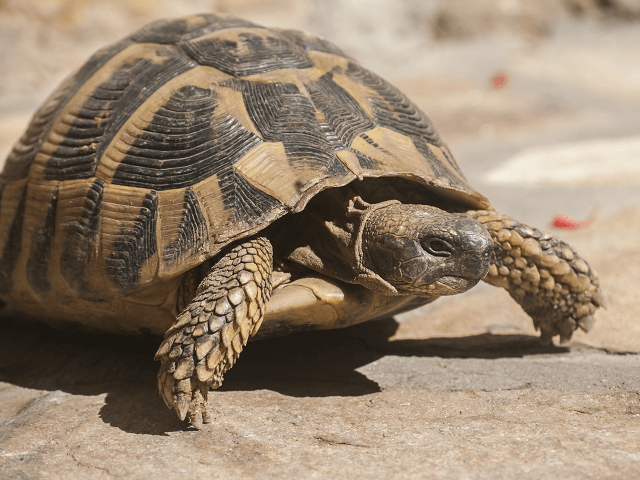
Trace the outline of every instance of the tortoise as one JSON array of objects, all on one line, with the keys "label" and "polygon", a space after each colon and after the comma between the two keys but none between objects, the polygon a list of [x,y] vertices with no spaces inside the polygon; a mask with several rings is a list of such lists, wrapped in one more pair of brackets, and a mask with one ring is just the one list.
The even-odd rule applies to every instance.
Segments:
[{"label": "tortoise", "polygon": [[9,155],[0,178],[0,299],[57,326],[72,322],[94,330],[133,334],[165,335],[155,357],[161,362],[157,386],[166,405],[197,428],[211,421],[209,390],[218,387],[251,336],[272,336],[305,329],[338,328],[407,311],[443,296],[463,293],[481,280],[505,288],[532,318],[546,344],[558,333],[565,342],[576,328],[591,329],[594,311],[605,304],[596,274],[569,244],[495,211],[485,197],[470,186],[430,119],[401,92],[323,38],[293,30],[269,29],[235,17],[209,14],[153,22],[117,43],[98,51],[47,99]]}]

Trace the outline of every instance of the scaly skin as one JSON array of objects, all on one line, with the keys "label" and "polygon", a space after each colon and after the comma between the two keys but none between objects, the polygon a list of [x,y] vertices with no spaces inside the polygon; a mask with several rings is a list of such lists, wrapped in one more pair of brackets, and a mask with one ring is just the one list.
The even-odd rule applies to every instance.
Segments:
[{"label": "scaly skin", "polygon": [[570,339],[574,330],[580,328],[587,332],[594,324],[593,314],[598,307],[606,306],[597,275],[570,245],[548,234],[520,223],[506,215],[493,211],[468,211],[468,215],[480,222],[489,232],[494,242],[494,249],[488,275],[484,280],[493,285],[505,288],[532,318],[535,327],[541,331],[541,343],[549,344],[553,336],[559,334],[562,344]]},{"label": "scaly skin", "polygon": [[212,421],[208,403],[208,391],[221,385],[224,373],[234,365],[249,337],[256,334],[265,315],[267,302],[271,294],[272,250],[270,242],[264,238],[255,238],[232,249],[219,260],[200,284],[192,301],[177,318],[176,323],[166,332],[164,340],[154,358],[162,362],[158,375],[158,387],[165,404],[183,420],[188,416],[190,422],[197,428]]}]

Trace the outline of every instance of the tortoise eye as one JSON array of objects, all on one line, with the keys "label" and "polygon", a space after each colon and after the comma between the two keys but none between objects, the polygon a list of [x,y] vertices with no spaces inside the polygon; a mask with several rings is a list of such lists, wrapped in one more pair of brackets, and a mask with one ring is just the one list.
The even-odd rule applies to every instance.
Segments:
[{"label": "tortoise eye", "polygon": [[447,257],[451,256],[453,252],[453,247],[446,242],[440,239],[434,238],[436,239],[426,239],[422,241],[422,245],[425,251],[434,256]]}]

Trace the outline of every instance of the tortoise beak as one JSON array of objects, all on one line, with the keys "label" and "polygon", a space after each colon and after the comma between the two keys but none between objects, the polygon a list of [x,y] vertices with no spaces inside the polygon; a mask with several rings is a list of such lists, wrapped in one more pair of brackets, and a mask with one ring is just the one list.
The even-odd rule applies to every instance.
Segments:
[{"label": "tortoise beak", "polygon": [[478,222],[466,216],[456,223],[456,228],[459,234],[460,241],[459,246],[461,259],[460,260],[463,268],[459,275],[464,278],[474,279],[478,281],[486,276],[491,262],[491,254],[494,246],[492,238],[485,228]]}]

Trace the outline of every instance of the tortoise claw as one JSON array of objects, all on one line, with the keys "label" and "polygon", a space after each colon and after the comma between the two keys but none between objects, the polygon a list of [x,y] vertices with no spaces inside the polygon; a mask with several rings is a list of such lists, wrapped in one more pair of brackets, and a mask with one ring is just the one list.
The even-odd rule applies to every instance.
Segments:
[{"label": "tortoise claw", "polygon": [[541,328],[541,334],[539,338],[539,340],[540,344],[544,346],[548,346],[552,344],[552,340],[555,333],[553,330],[545,328]]},{"label": "tortoise claw", "polygon": [[190,403],[187,394],[178,394],[176,400],[174,407],[179,418],[184,421],[187,415],[189,409]]},{"label": "tortoise claw", "polygon": [[206,399],[208,387],[204,391],[200,388],[193,392],[193,397],[189,405],[188,412],[189,413],[188,418],[190,424],[195,428],[199,430],[203,429],[203,414],[208,408],[207,399]]},{"label": "tortoise claw", "polygon": [[579,327],[586,333],[590,331],[595,325],[596,320],[594,316],[592,315],[587,315],[587,316],[580,318],[577,322]]}]

